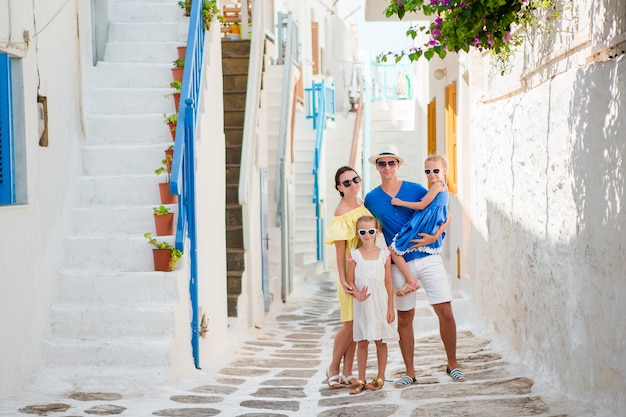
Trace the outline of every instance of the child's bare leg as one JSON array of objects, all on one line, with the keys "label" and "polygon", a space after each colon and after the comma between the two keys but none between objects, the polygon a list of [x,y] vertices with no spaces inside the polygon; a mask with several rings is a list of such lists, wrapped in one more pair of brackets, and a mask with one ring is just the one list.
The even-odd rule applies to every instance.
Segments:
[{"label": "child's bare leg", "polygon": [[388,353],[387,344],[380,340],[376,340],[376,348],[377,358],[378,372],[377,377],[372,380],[371,382],[366,384],[366,388],[369,390],[379,390],[383,387],[385,378],[385,374],[387,362],[387,357]]},{"label": "child's bare leg", "polygon": [[389,247],[392,259],[394,263],[405,279],[406,284],[397,291],[397,296],[402,296],[419,289],[419,284],[413,277],[409,271],[408,266],[405,260],[402,256],[397,254]]},{"label": "child's bare leg", "polygon": [[361,392],[365,389],[365,379],[367,362],[368,352],[368,340],[362,340],[358,341],[357,348],[358,379],[351,390],[350,389],[350,394],[357,394]]}]

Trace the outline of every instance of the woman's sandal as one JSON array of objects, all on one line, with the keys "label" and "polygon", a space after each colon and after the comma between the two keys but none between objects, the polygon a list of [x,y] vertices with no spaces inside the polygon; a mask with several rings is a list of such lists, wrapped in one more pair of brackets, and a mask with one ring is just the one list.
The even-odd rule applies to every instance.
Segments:
[{"label": "woman's sandal", "polygon": [[416,291],[420,288],[418,281],[414,281],[413,285],[409,285],[408,283],[404,284],[397,292],[396,295],[399,296],[404,296]]},{"label": "woman's sandal", "polygon": [[373,379],[370,383],[366,384],[365,388],[372,391],[376,391],[381,389],[384,385],[384,380],[378,377]]},{"label": "woman's sandal", "polygon": [[364,381],[362,380],[357,379],[349,393],[352,395],[358,394],[362,392],[362,391],[366,389],[366,385]]},{"label": "woman's sandal", "polygon": [[329,375],[329,370],[327,369],[326,373],[328,386],[332,389],[337,389],[345,387],[341,382],[342,375],[340,374],[339,374],[332,376]]},{"label": "woman's sandal", "polygon": [[[354,375],[352,375],[344,376],[342,373],[340,381],[343,385],[348,386],[354,386],[358,380]],[[353,381],[355,382],[350,382]]]}]

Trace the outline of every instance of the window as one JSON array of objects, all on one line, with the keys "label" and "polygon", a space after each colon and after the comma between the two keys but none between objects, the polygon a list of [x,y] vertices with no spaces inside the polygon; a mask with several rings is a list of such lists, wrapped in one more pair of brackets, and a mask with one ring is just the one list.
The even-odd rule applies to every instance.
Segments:
[{"label": "window", "polygon": [[8,55],[4,53],[0,53],[0,204],[4,205],[16,203],[15,182],[14,151],[12,113],[12,86],[11,61]]},{"label": "window", "polygon": [[437,153],[436,134],[436,121],[437,123],[436,114],[436,100],[434,99],[428,103],[427,112],[427,118],[428,122],[427,127],[428,131],[427,142],[427,155],[433,155]]}]

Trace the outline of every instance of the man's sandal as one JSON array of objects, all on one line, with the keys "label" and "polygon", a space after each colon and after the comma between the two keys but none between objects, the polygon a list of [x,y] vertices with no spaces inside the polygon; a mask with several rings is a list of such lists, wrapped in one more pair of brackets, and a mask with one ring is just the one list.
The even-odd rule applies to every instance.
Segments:
[{"label": "man's sandal", "polygon": [[399,296],[404,296],[416,291],[420,288],[418,281],[414,281],[413,285],[409,285],[408,283],[404,284],[397,292],[396,295]]},{"label": "man's sandal", "polygon": [[379,390],[383,387],[384,383],[384,379],[378,377],[373,379],[370,383],[366,384],[366,389],[373,391],[375,391]]},{"label": "man's sandal", "polygon": [[364,381],[362,380],[357,379],[349,393],[352,395],[358,394],[362,392],[362,391],[366,389],[366,385]]},{"label": "man's sandal", "polygon": [[329,370],[327,370],[326,373],[328,386],[332,389],[337,389],[345,387],[341,382],[341,374],[338,374],[333,376],[329,376]]}]

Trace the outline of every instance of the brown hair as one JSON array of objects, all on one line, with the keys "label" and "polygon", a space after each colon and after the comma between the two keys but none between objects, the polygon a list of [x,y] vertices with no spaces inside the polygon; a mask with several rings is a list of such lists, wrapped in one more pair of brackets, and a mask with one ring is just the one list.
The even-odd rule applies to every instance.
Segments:
[{"label": "brown hair", "polygon": [[339,183],[340,185],[339,178],[344,172],[351,171],[355,173],[358,177],[358,175],[354,169],[348,166],[342,166],[336,171],[335,178],[335,189],[339,192],[341,197],[343,197],[344,193],[340,191],[339,191],[338,187]]},{"label": "brown hair", "polygon": [[[381,224],[378,220],[378,219],[372,216],[368,215],[365,215],[358,218],[355,224],[355,234],[359,235],[358,234],[357,229],[358,231],[358,225],[363,222],[374,222],[376,230],[381,230]],[[361,246],[361,241],[359,238],[359,241],[357,245],[357,248]]]}]

